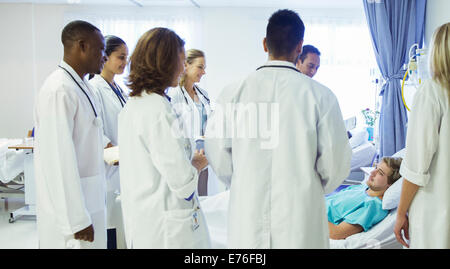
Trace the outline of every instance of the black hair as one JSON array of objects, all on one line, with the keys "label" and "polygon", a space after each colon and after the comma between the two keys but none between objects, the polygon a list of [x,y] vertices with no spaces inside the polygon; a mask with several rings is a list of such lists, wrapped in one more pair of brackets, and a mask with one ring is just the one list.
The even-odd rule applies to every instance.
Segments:
[{"label": "black hair", "polygon": [[302,39],[303,41],[304,35],[305,27],[303,22],[297,13],[291,10],[284,9],[276,11],[270,18],[266,30],[266,43],[270,54],[276,57],[289,55],[295,48]]},{"label": "black hair", "polygon": [[304,45],[302,49],[302,53],[300,54],[299,59],[303,63],[306,58],[308,53],[313,53],[318,55],[319,56],[321,55],[320,51],[315,47],[311,45]]},{"label": "black hair", "polygon": [[116,36],[112,35],[108,35],[104,37],[106,46],[105,53],[108,57],[122,45],[126,45],[126,43],[120,38]]},{"label": "black hair", "polygon": [[85,21],[80,20],[76,20],[67,24],[62,31],[61,40],[65,48],[66,47],[70,47],[74,41],[76,41],[82,38],[86,38],[87,36],[88,35],[96,31],[101,32],[98,28],[91,24]]},{"label": "black hair", "polygon": [[[108,35],[104,37],[106,46],[105,51],[106,56],[108,56],[108,57],[122,45],[126,45],[126,43],[120,38],[116,36],[112,35]],[[91,80],[95,75],[93,74],[89,74],[88,80]]]}]

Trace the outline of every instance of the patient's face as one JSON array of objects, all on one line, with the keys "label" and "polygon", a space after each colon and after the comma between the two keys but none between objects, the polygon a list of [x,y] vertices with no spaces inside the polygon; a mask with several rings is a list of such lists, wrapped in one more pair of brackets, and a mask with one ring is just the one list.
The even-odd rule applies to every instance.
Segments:
[{"label": "patient's face", "polygon": [[380,162],[377,166],[371,173],[367,182],[368,187],[372,190],[375,191],[381,191],[385,190],[390,186],[388,183],[388,177],[393,173],[392,169],[384,162]]}]

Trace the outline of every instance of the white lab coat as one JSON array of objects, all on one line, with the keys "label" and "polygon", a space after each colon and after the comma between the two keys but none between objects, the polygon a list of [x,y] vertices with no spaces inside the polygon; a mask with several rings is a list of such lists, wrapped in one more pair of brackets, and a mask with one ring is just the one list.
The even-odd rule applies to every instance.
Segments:
[{"label": "white lab coat", "polygon": [[[228,225],[228,248],[329,248],[327,220],[324,195],[336,189],[349,174],[351,155],[351,151],[340,109],[336,97],[329,89],[306,76],[290,69],[270,67],[261,69],[252,73],[243,81],[225,88],[217,101],[217,106],[211,117],[207,127],[205,145],[207,158],[221,180],[231,185]],[[245,116],[231,124],[227,121],[224,125],[220,124],[223,118],[219,112],[228,103],[240,103],[248,108],[252,103],[263,109],[257,111],[259,122],[264,121],[264,113],[270,115],[264,104],[271,108],[270,113],[275,113],[278,104],[279,118],[279,125],[274,124],[273,138],[278,130],[278,140],[263,145],[262,135],[254,138],[238,137],[239,132],[236,127],[241,129],[249,126],[255,121],[247,121]],[[265,65],[279,65],[295,68],[294,64],[283,61],[269,61]],[[217,126],[224,126],[225,138],[217,137]]]},{"label": "white lab coat", "polygon": [[411,248],[450,248],[450,139],[450,121],[448,97],[442,88],[435,81],[429,80],[420,87],[415,96],[408,125],[405,156],[401,166],[400,173],[404,178],[413,183],[420,186],[413,200],[409,210],[409,231]]},{"label": "white lab coat", "polygon": [[[175,115],[167,99],[155,93],[150,94],[143,92],[141,97],[130,97],[126,105],[119,115],[120,174],[121,188],[121,197],[125,228],[126,239],[128,248],[206,248],[210,247],[209,233],[201,209],[197,210],[196,196],[190,201],[184,200],[196,191],[198,180],[198,173],[189,160],[190,152],[185,152],[190,145],[188,140],[183,138]],[[197,211],[199,226],[194,232],[192,214]]]},{"label": "white lab coat", "polygon": [[[35,173],[37,197],[37,222],[40,248],[69,248],[75,233],[93,224],[94,228],[94,242],[77,241],[73,247],[90,248],[106,248],[105,187],[101,125],[94,125],[94,112],[86,96],[67,73],[59,67],[47,78],[38,94],[35,105]],[[78,75],[64,60],[60,65],[68,70],[89,96],[95,108],[96,104],[94,96],[85,79],[81,79]]]},{"label": "white lab coat", "polygon": [[[106,147],[109,142],[115,146],[118,146],[118,115],[126,101],[127,97],[124,92],[122,95],[125,101],[119,99],[110,86],[101,75],[95,75],[89,82],[99,102],[100,112],[103,124],[103,147]],[[116,228],[117,238],[117,243],[118,247],[125,247],[125,242],[122,237],[123,236],[122,212],[120,204],[120,199],[116,199],[120,193],[119,166],[109,165],[105,163],[105,167],[107,184],[107,228]]]},{"label": "white lab coat", "polygon": [[[177,86],[179,87],[168,88],[167,95],[171,98],[170,102],[177,116],[182,122],[184,136],[190,139],[192,151],[192,159],[196,146],[195,141],[197,137],[203,136],[200,132],[201,116],[198,112],[198,110],[194,102],[184,87]],[[208,196],[214,195],[225,189],[225,187],[219,180],[210,165],[207,166],[208,172],[208,177],[207,190]],[[212,111],[210,103],[208,93],[197,86],[193,88],[195,89],[200,102],[202,103],[206,111],[207,117],[208,119]]]}]

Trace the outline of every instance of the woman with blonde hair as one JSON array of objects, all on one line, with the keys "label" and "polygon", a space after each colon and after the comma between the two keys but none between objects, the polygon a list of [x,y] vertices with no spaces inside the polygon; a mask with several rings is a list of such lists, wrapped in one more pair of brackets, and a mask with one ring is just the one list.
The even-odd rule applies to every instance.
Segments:
[{"label": "woman with blonde hair", "polygon": [[187,139],[182,138],[177,119],[165,94],[166,88],[176,86],[184,68],[184,41],[174,32],[166,28],[153,28],[144,34],[139,40],[130,59],[130,71],[128,85],[131,89],[130,98],[120,113],[119,117],[120,173],[121,197],[126,240],[128,248],[210,248],[210,243],[208,230],[195,193],[198,181],[198,173],[208,164],[203,152],[195,152],[192,161],[188,160],[191,154],[186,152]]},{"label": "woman with blonde hair", "polygon": [[[450,93],[450,23],[446,23],[438,28],[434,34],[430,57],[432,79],[425,82],[416,93],[409,121],[406,144],[406,153],[399,172],[404,178],[401,197],[394,232],[398,241],[407,247],[416,248],[450,248],[450,139],[450,115],[449,111]],[[409,244],[405,239],[409,240]]]},{"label": "woman with blonde hair", "polygon": [[[201,149],[205,130],[208,118],[211,112],[211,102],[207,92],[196,85],[206,73],[205,71],[206,67],[205,55],[203,51],[196,49],[191,49],[186,52],[185,67],[185,71],[180,80],[179,85],[169,89],[167,93],[170,97],[172,106],[175,112],[182,122],[184,135],[190,139],[192,148]],[[220,184],[213,170],[209,167],[203,170],[199,176],[199,182],[197,190],[200,196],[214,195],[219,192]]]}]

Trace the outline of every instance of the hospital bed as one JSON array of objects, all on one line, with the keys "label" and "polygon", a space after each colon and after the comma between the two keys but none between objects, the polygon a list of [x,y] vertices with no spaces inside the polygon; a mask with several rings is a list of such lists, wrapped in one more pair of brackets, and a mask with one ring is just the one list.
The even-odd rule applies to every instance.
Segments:
[{"label": "hospital bed", "polygon": [[372,143],[367,140],[369,135],[365,128],[355,128],[349,131],[353,136],[349,139],[349,143],[352,149],[352,153],[350,174],[347,180],[349,182],[362,182],[364,178],[364,172],[362,172],[360,168],[363,167],[372,166],[376,155],[376,148]]},{"label": "hospital bed", "polygon": [[[7,184],[20,178],[19,175],[24,172],[24,167],[25,151],[19,151],[8,149],[8,147],[19,144],[23,143],[23,139],[10,139],[0,138],[0,183]],[[23,183],[21,182],[15,182],[18,183]]]},{"label": "hospital bed", "polygon": [[357,127],[357,118],[358,117],[354,116],[344,120],[345,127],[347,131],[351,134],[351,138],[349,138],[349,143],[352,149],[351,170],[349,175],[348,180],[353,181],[361,182],[364,178],[364,173],[360,171],[360,167],[372,166],[374,160],[376,155],[376,148],[372,143],[368,141],[369,135],[365,127]]},{"label": "hospital bed", "polygon": [[[401,186],[403,178],[401,178],[388,189],[383,198],[383,209],[389,209],[388,216],[367,231],[352,235],[342,240],[336,240],[330,239],[330,248],[335,249],[401,249],[402,245],[398,243],[393,232],[396,219],[397,208],[400,198],[401,190]],[[200,197],[200,204],[205,215],[212,243],[212,247],[220,249],[227,248],[226,242],[227,240],[227,218],[229,195],[228,190],[212,196],[206,197]],[[392,156],[396,157],[403,157],[404,150],[402,150]],[[368,177],[368,171],[366,170],[365,176],[360,184],[364,184]]]},{"label": "hospital bed", "polygon": [[35,196],[34,175],[33,152],[33,142],[31,138],[27,138],[25,142],[23,139],[0,139],[0,198],[5,199],[16,197],[25,197],[25,206],[10,213],[10,217],[9,222],[11,223],[21,216],[35,216]]}]

